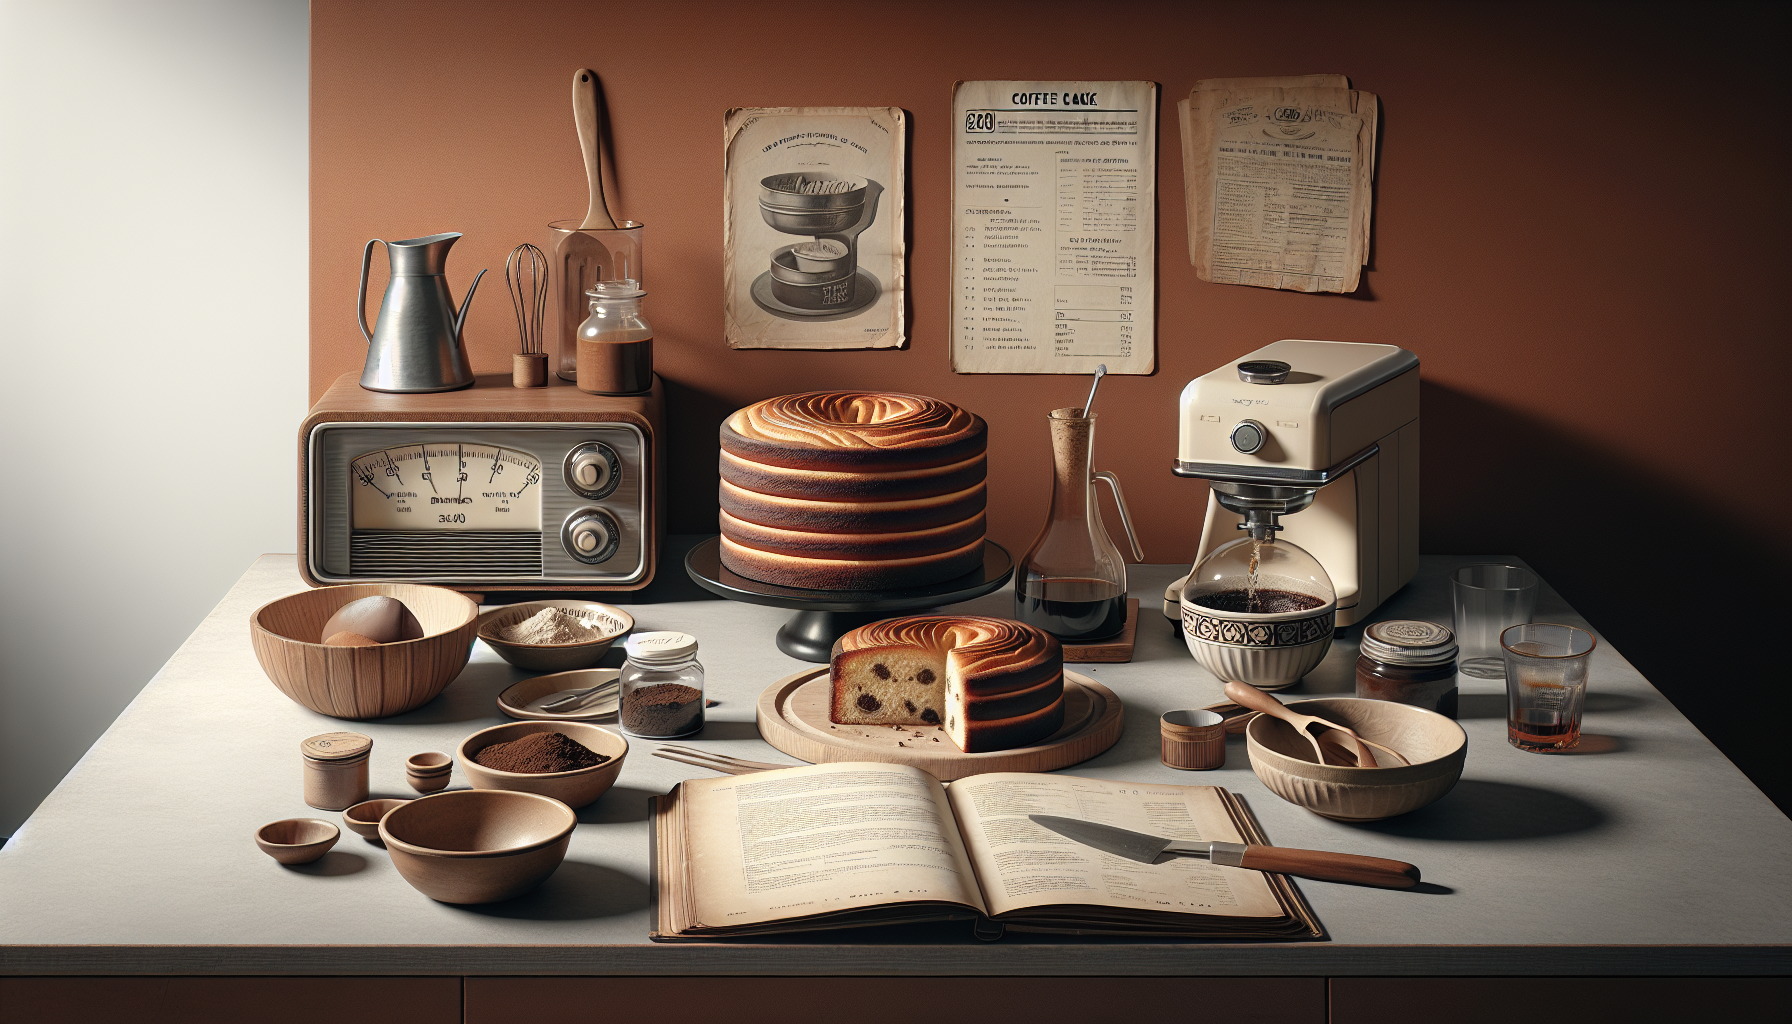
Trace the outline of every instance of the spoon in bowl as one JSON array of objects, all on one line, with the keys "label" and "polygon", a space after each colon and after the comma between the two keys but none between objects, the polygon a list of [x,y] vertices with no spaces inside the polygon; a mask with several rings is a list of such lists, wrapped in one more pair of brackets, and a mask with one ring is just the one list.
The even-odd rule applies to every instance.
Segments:
[{"label": "spoon in bowl", "polygon": [[1363,740],[1353,730],[1318,717],[1299,714],[1288,709],[1276,698],[1247,684],[1234,681],[1225,684],[1225,694],[1239,705],[1282,720],[1295,728],[1312,745],[1318,765],[1327,763],[1318,738],[1309,728],[1315,726],[1344,733],[1355,743],[1357,767],[1381,768],[1369,747],[1381,749],[1405,764],[1410,764],[1409,760],[1397,752],[1378,743]]}]

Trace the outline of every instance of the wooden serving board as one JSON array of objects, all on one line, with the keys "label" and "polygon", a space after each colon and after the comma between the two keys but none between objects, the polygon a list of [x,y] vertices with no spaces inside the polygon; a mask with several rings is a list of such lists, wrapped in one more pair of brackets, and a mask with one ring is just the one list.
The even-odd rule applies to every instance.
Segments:
[{"label": "wooden serving board", "polygon": [[1123,663],[1132,661],[1135,644],[1138,621],[1139,603],[1138,599],[1129,599],[1125,625],[1121,634],[1108,640],[1062,644],[1064,661],[1070,663]]},{"label": "wooden serving board", "polygon": [[910,765],[924,770],[943,782],[989,772],[1044,772],[1077,764],[1101,753],[1116,743],[1124,729],[1124,708],[1118,696],[1097,681],[1073,672],[1065,671],[1065,724],[1056,734],[1033,746],[972,754],[959,751],[940,726],[886,726],[836,725],[828,720],[831,686],[828,667],[820,666],[786,676],[765,689],[757,702],[757,724],[762,737],[780,751],[811,763],[870,761]]}]

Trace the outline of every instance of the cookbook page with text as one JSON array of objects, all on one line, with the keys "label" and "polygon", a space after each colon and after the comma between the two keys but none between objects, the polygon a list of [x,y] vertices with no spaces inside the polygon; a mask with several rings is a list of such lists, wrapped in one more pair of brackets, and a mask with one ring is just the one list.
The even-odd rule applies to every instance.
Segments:
[{"label": "cookbook page with text", "polygon": [[943,786],[915,767],[872,763],[845,763],[684,782],[687,847],[695,923],[707,927],[741,925],[851,909],[924,901],[948,901],[984,910]]},{"label": "cookbook page with text", "polygon": [[1243,842],[1214,788],[1136,784],[1067,776],[1028,774],[988,774],[955,781],[950,790],[951,803],[992,916],[1029,907],[1070,904],[1192,913],[1228,917],[1282,917],[1284,911],[1261,872],[1216,866],[1202,860],[1179,856],[1151,866],[1113,856],[1063,837],[1032,822],[1026,815],[1046,814],[1083,819],[1172,839]]}]

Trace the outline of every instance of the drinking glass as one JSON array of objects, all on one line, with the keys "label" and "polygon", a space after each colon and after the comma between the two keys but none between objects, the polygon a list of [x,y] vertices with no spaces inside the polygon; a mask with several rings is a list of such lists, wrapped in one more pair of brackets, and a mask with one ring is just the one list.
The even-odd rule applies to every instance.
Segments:
[{"label": "drinking glass", "polygon": [[1584,630],[1558,623],[1515,624],[1502,632],[1500,640],[1504,659],[1508,700],[1508,742],[1522,750],[1545,753],[1570,749],[1579,744],[1590,657],[1597,640]]},{"label": "drinking glass", "polygon": [[1459,672],[1482,678],[1497,679],[1504,674],[1500,638],[1503,631],[1513,625],[1530,622],[1534,613],[1539,583],[1538,575],[1523,567],[1500,564],[1471,564],[1458,569],[1451,576],[1454,630],[1459,647]]}]

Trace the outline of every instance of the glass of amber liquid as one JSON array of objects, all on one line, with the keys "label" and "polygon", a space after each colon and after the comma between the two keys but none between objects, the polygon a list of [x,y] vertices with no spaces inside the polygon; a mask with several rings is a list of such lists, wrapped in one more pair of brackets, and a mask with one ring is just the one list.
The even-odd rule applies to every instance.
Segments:
[{"label": "glass of amber liquid", "polygon": [[1571,749],[1579,744],[1590,657],[1597,641],[1589,632],[1570,626],[1548,623],[1526,623],[1505,628],[1500,637],[1508,694],[1508,741],[1514,746],[1530,752],[1547,753]]}]

